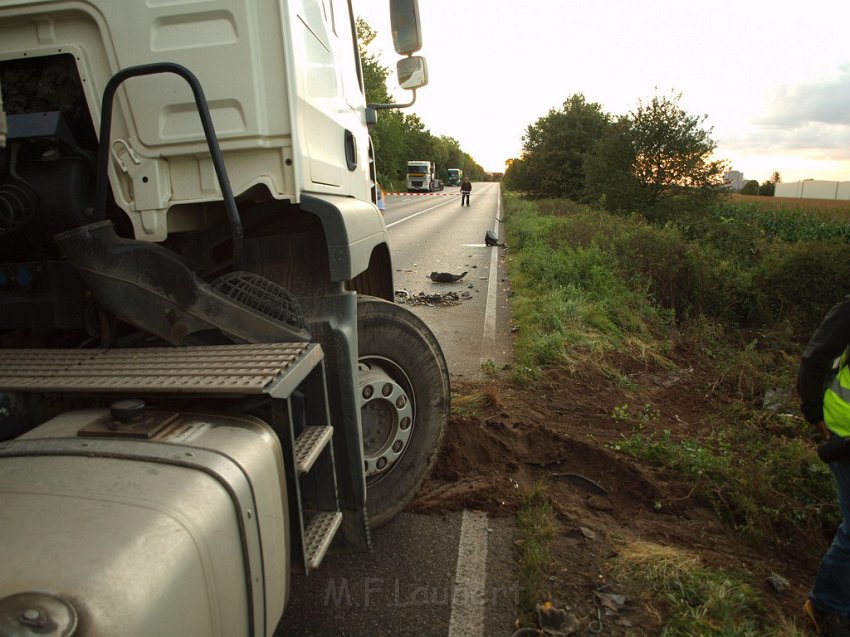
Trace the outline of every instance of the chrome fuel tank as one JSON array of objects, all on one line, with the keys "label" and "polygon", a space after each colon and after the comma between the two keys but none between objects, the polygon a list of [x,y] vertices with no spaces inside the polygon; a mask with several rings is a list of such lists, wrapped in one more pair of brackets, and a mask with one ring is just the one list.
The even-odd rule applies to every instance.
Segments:
[{"label": "chrome fuel tank", "polygon": [[2,634],[28,634],[147,637],[153,635],[200,636],[272,635],[288,596],[289,546],[284,472],[279,440],[265,423],[252,417],[151,412],[155,427],[145,435],[117,433],[104,426],[111,419],[108,410],[87,410],[62,414],[17,439],[0,443],[0,627]]}]

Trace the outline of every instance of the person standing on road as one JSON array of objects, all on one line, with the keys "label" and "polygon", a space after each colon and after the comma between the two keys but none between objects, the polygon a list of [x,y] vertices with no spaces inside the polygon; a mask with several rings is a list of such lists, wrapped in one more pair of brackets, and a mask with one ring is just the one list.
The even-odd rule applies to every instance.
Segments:
[{"label": "person standing on road", "polygon": [[850,439],[845,445],[843,439],[850,437],[850,335],[850,295],[829,311],[807,345],[801,360],[797,381],[797,389],[801,402],[801,410],[806,420],[818,427],[826,440],[817,448],[821,459],[827,462],[834,478],[842,519],[831,545],[822,559],[803,611],[820,635],[827,637],[850,637],[850,526]]},{"label": "person standing on road", "polygon": [[471,183],[468,177],[464,177],[463,181],[460,188],[461,194],[461,207],[465,203],[467,207],[469,207],[470,193],[472,189]]},{"label": "person standing on road", "polygon": [[377,198],[376,204],[378,208],[382,213],[385,209],[385,194],[380,184],[376,182],[376,200]]}]

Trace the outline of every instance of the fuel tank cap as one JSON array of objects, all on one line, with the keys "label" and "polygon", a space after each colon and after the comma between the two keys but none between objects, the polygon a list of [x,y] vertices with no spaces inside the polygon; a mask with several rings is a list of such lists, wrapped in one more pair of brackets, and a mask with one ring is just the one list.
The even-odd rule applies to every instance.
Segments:
[{"label": "fuel tank cap", "polygon": [[72,605],[58,596],[39,592],[23,592],[0,599],[0,635],[7,637],[72,637],[77,626],[77,613]]}]

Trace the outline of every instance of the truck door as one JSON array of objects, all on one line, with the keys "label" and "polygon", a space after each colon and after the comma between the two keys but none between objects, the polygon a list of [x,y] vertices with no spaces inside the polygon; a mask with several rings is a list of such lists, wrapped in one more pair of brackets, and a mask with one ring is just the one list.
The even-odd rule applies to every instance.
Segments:
[{"label": "truck door", "polygon": [[352,180],[353,165],[363,168],[365,153],[368,147],[368,135],[360,113],[366,101],[361,90],[356,44],[354,38],[350,8],[346,0],[296,0],[296,16],[294,22],[295,54],[299,71],[303,118],[299,124],[307,153],[308,179],[319,191],[329,191],[324,186],[331,186],[338,192],[368,197],[368,180],[360,176]]},{"label": "truck door", "polygon": [[332,9],[330,0],[301,0],[296,3],[296,16],[293,22],[294,49],[300,77],[300,95],[302,102],[302,117],[299,125],[307,154],[306,160],[308,181],[318,184],[340,187],[342,183],[343,167],[341,160],[343,147],[343,134],[333,116],[343,104],[341,82],[333,54],[332,37]]}]

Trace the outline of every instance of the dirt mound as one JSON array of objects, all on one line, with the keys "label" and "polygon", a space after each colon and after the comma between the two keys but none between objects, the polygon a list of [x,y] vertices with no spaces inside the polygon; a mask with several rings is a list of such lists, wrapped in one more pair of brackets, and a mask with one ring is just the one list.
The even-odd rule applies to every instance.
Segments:
[{"label": "dirt mound", "polygon": [[428,481],[412,505],[412,509],[420,513],[474,507],[496,516],[514,513],[521,493],[529,489],[540,480],[565,483],[570,500],[588,498],[597,506],[628,513],[634,507],[650,511],[662,497],[655,480],[644,475],[644,469],[624,461],[621,455],[570,437],[541,425],[519,422],[507,416],[483,421],[472,418],[456,418],[451,421],[439,459]]},{"label": "dirt mound", "polygon": [[[646,428],[669,431],[674,438],[693,436],[708,425],[718,405],[697,372],[660,370],[634,365],[625,382],[597,370],[562,371],[550,377],[546,385],[525,391],[495,382],[455,387],[455,395],[485,395],[486,401],[474,410],[454,409],[467,415],[452,416],[437,464],[408,510],[427,514],[462,509],[479,509],[493,516],[514,515],[524,494],[537,483],[544,482],[561,527],[552,547],[564,574],[553,583],[553,595],[582,608],[593,609],[593,592],[607,572],[606,561],[617,553],[615,538],[637,539],[696,551],[707,565],[751,572],[768,605],[789,617],[796,617],[817,565],[817,551],[806,550],[792,559],[754,548],[719,519],[712,509],[695,495],[695,485],[686,477],[674,471],[658,469],[614,449],[613,444],[632,431],[634,426],[611,417],[617,408],[636,410],[645,405],[659,405],[661,412]],[[768,576],[775,572],[790,580],[790,588],[780,595],[768,583]],[[652,626],[651,613],[635,608],[637,626]],[[641,598],[641,591],[629,591],[633,599]],[[605,634],[631,634],[624,630]]]}]

